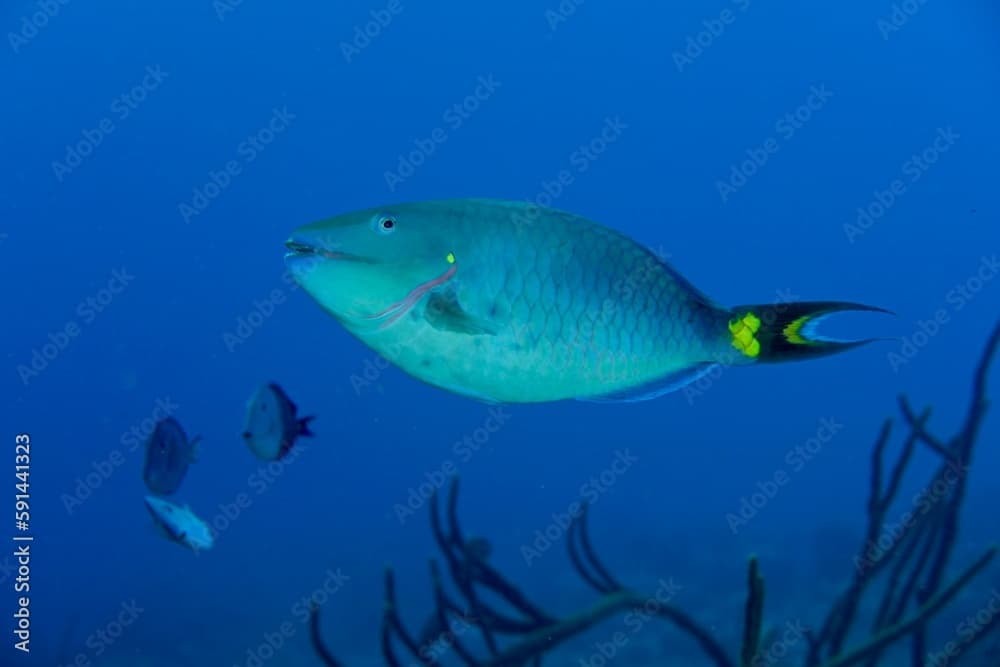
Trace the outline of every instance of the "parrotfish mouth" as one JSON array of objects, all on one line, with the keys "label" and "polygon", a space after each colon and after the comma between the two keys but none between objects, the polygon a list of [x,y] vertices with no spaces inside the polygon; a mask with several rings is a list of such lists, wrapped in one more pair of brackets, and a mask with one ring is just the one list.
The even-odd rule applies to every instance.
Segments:
[{"label": "parrotfish mouth", "polygon": [[[448,282],[457,272],[457,264],[451,264],[447,270],[436,277],[417,285],[402,299],[373,314],[363,315],[347,312],[346,317],[353,322],[374,325],[377,330],[385,329],[397,321],[407,313],[429,292],[435,288]],[[378,260],[346,252],[318,247],[298,241],[293,238],[284,243],[290,252],[286,254],[286,258],[297,258],[354,262],[372,264],[379,264]]]},{"label": "parrotfish mouth", "polygon": [[374,259],[339,251],[322,248],[303,243],[291,239],[285,242],[285,246],[291,251],[285,256],[292,257],[313,256],[324,259],[350,261],[374,264],[379,262]]}]

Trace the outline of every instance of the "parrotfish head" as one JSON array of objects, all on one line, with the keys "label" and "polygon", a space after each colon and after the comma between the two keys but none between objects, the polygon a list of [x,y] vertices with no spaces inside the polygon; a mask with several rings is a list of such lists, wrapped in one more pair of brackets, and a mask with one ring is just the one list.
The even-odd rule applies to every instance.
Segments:
[{"label": "parrotfish head", "polygon": [[459,252],[450,233],[454,223],[437,208],[424,203],[400,205],[385,209],[373,209],[345,214],[306,225],[295,230],[287,242],[286,263],[296,281],[327,311],[351,329],[366,330],[386,328],[403,316],[431,290],[447,283],[457,274]]}]

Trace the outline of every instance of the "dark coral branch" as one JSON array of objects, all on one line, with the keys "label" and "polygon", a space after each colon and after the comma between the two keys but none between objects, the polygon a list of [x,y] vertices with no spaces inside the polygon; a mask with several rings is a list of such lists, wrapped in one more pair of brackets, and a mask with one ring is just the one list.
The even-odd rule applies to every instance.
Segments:
[{"label": "dark coral branch", "polygon": [[313,602],[310,607],[309,623],[310,639],[313,649],[326,667],[342,667],[341,663],[336,659],[323,642],[319,626],[319,605]]},{"label": "dark coral branch", "polygon": [[992,548],[987,551],[961,574],[953,583],[937,594],[921,607],[908,619],[886,629],[861,646],[838,656],[822,664],[821,667],[848,667],[856,664],[883,650],[896,641],[905,637],[918,627],[923,625],[946,605],[977,575],[985,568],[996,555],[996,549]]},{"label": "dark coral branch", "polygon": [[752,667],[759,653],[763,623],[764,589],[764,581],[759,572],[758,559],[753,555],[749,560],[748,573],[748,595],[745,610],[744,632],[741,656],[741,667]]},{"label": "dark coral branch", "polygon": [[603,565],[593,548],[589,536],[589,523],[587,519],[590,504],[584,503],[581,516],[579,523],[579,531],[580,543],[587,561],[604,583],[609,592],[623,590],[624,588],[610,573],[607,568]]},{"label": "dark coral branch", "polygon": [[930,414],[928,410],[920,417],[916,416],[905,395],[901,395],[898,399],[899,407],[911,430],[920,440],[946,461],[954,461],[955,453],[950,445],[942,441],[926,430],[925,423]]},{"label": "dark coral branch", "polygon": [[963,437],[965,446],[970,448],[974,442],[976,435],[988,408],[988,400],[986,396],[986,389],[989,372],[1000,344],[1000,322],[998,322],[988,340],[985,350],[976,370],[973,383],[973,393],[963,430]]},{"label": "dark coral branch", "polygon": [[392,635],[399,639],[409,652],[417,658],[427,667],[431,667],[436,664],[434,660],[428,658],[420,650],[420,646],[404,626],[399,616],[395,591],[395,580],[391,568],[387,568],[384,576],[385,602],[383,621],[383,631],[387,627],[390,631],[390,640]]},{"label": "dark coral branch", "polygon": [[[440,639],[448,646],[454,649],[461,659],[470,667],[477,667],[478,661],[464,646],[449,622],[448,611],[455,608],[455,605],[448,600],[443,587],[439,570],[436,563],[431,561],[431,576],[436,608],[435,612],[438,625],[443,631]],[[476,619],[461,615],[462,622],[470,625],[474,623]],[[427,650],[428,646],[424,645],[419,648],[423,653]]]},{"label": "dark coral branch", "polygon": [[611,616],[633,610],[642,609],[671,623],[692,637],[717,667],[735,667],[722,645],[706,630],[688,615],[672,605],[658,602],[651,610],[648,604],[652,598],[642,597],[631,591],[622,590],[603,597],[598,603],[565,619],[552,627],[539,630],[526,637],[520,642],[484,664],[489,667],[499,667],[503,665],[519,665],[532,657],[546,652]]},{"label": "dark coral branch", "polygon": [[577,544],[582,525],[586,523],[585,519],[574,517],[569,526],[567,537],[567,550],[571,563],[578,574],[589,586],[602,595],[614,592],[615,589],[590,571],[581,554]]},{"label": "dark coral branch", "polygon": [[461,532],[456,512],[459,484],[457,476],[452,481],[449,491],[448,507],[450,538],[444,535],[438,515],[436,492],[431,497],[431,525],[437,542],[448,562],[453,581],[470,603],[471,613],[478,617],[496,618],[506,625],[513,627],[519,626],[519,621],[496,611],[480,602],[474,586],[479,584],[497,594],[516,610],[526,616],[537,626],[553,623],[555,618],[543,611],[487,563],[480,560],[470,561],[464,543],[460,541]]},{"label": "dark coral branch", "polygon": [[[886,482],[884,460],[893,425],[885,422],[873,447],[866,539],[857,569],[847,589],[838,597],[818,633],[808,631],[806,664],[815,667],[849,667],[860,663],[875,666],[886,650],[902,639],[910,638],[914,665],[925,664],[927,624],[996,557],[997,548],[990,548],[948,585],[942,583],[954,549],[972,455],[987,406],[985,381],[1000,343],[1000,322],[992,333],[975,374],[971,406],[960,432],[950,440],[943,440],[928,432],[929,409],[916,416],[904,397],[899,404],[909,431]],[[466,667],[539,667],[544,653],[613,615],[632,611],[660,617],[694,639],[715,667],[737,667],[718,640],[690,616],[671,604],[623,589],[597,556],[589,537],[586,508],[569,526],[568,548],[571,561],[584,580],[604,596],[595,604],[562,620],[547,615],[482,558],[464,540],[457,514],[458,480],[451,485],[446,512],[448,531],[442,525],[436,493],[431,497],[431,528],[452,580],[469,607],[464,610],[447,596],[437,564],[430,565],[438,633],[430,637],[454,649]],[[936,490],[943,481],[947,490],[920,516],[907,515],[904,528],[875,559],[864,559],[885,528],[885,516],[895,502],[918,442],[923,442],[942,459],[927,488]],[[396,639],[425,667],[440,667],[440,658],[429,654],[430,640],[419,646],[403,625],[397,612],[394,577],[388,569],[385,578],[385,607],[381,634],[382,652],[388,667],[401,667],[392,645]],[[762,643],[764,584],[756,559],[750,559],[741,658],[742,667],[756,663]],[[888,569],[889,577],[868,639],[855,649],[842,650],[859,610],[861,600],[875,576]],[[480,660],[462,644],[449,616],[479,630],[491,654]],[[311,608],[310,632],[315,650],[327,666],[340,667],[319,637],[318,608]],[[501,613],[479,600],[477,586],[494,592],[524,619]],[[999,614],[973,640],[977,643],[1000,629]],[[519,640],[501,649],[494,634],[516,635]],[[961,647],[966,652],[973,642]]]}]

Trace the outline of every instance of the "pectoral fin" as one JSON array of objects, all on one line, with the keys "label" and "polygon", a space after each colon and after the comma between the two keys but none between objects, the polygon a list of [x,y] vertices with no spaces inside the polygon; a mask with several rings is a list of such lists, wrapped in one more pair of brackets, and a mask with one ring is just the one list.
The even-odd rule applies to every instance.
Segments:
[{"label": "pectoral fin", "polygon": [[431,294],[425,306],[424,317],[431,326],[438,330],[471,335],[496,335],[497,329],[491,322],[475,316],[464,310],[453,291]]}]

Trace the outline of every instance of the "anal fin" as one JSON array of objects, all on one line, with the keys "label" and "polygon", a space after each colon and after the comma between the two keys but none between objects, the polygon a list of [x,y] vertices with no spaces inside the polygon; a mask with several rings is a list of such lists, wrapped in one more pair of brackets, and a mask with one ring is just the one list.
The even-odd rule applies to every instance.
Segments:
[{"label": "anal fin", "polygon": [[622,391],[603,395],[576,398],[580,401],[599,403],[630,403],[651,400],[672,392],[677,391],[710,373],[719,364],[713,363],[701,363],[694,366],[675,372],[651,382]]}]

